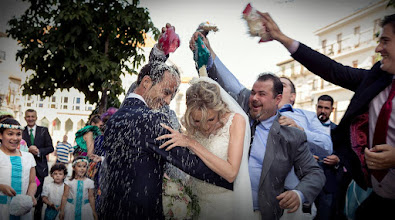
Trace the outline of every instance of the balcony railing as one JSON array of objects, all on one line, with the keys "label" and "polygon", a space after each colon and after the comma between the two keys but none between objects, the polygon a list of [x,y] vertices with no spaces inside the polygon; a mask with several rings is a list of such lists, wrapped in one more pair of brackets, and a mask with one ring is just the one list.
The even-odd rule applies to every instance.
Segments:
[{"label": "balcony railing", "polygon": [[371,28],[363,31],[356,35],[352,34],[345,36],[341,41],[337,42],[327,45],[323,48],[316,50],[328,56],[334,56],[352,51],[356,48],[361,47],[372,45],[375,41],[376,37],[375,36],[376,33],[373,32],[373,28]]}]

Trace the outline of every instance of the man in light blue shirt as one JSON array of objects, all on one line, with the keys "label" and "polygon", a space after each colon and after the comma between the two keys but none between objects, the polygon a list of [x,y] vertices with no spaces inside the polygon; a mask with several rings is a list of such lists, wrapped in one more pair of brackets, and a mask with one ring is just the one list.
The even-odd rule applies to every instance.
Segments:
[{"label": "man in light blue shirt", "polygon": [[[332,154],[333,148],[332,141],[330,135],[323,130],[321,122],[317,119],[316,113],[302,109],[292,108],[296,98],[296,90],[294,85],[292,81],[285,77],[280,77],[280,79],[283,84],[283,97],[279,105],[279,112],[281,112],[282,117],[280,117],[279,121],[281,125],[295,127],[305,132],[307,137],[308,146],[313,155],[315,155],[321,159]],[[288,189],[294,189],[299,181],[295,174],[294,170],[291,170],[285,181],[285,187]],[[301,196],[303,200],[303,195],[301,195]]]},{"label": "man in light blue shirt", "polygon": [[[304,197],[303,201],[310,205],[321,190],[325,182],[325,178],[322,171],[317,164],[307,146],[306,134],[300,130],[287,126],[280,126],[279,119],[281,115],[278,111],[278,106],[282,98],[283,89],[282,83],[278,77],[268,73],[261,74],[253,86],[251,91],[244,87],[225,66],[214,53],[205,37],[201,35],[211,55],[207,64],[207,68],[209,76],[218,82],[240,105],[250,115],[251,130],[256,132],[252,136],[249,161],[249,168],[253,199],[254,210],[259,210],[262,218],[267,219],[279,219],[283,214],[283,209],[288,209],[287,213],[296,211],[302,207],[299,197]],[[286,177],[294,165],[299,168],[295,172],[300,180],[294,188],[296,190],[287,190],[284,185]],[[190,43],[191,49],[194,49],[194,42],[200,33],[196,32]]]},{"label": "man in light blue shirt", "polygon": [[[280,77],[280,79],[283,84],[283,97],[278,107],[283,117],[280,118],[280,124],[290,126],[296,127],[304,131],[306,134],[309,147],[312,151],[313,155],[316,151],[320,151],[318,153],[323,155],[318,155],[316,156],[324,157],[332,154],[333,150],[333,147],[330,135],[322,129],[322,124],[318,119],[315,112],[305,110],[296,108],[293,108],[294,103],[296,98],[296,90],[294,85],[292,81],[285,77]],[[322,148],[317,150],[317,147]]]}]

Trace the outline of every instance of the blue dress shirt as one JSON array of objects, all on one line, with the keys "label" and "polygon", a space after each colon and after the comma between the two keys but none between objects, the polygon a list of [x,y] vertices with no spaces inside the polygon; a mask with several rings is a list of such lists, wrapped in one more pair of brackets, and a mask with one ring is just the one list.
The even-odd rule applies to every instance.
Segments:
[{"label": "blue dress shirt", "polygon": [[[330,135],[322,128],[322,123],[317,119],[316,113],[302,109],[294,108],[289,104],[284,104],[279,110],[281,113],[281,115],[288,117],[294,120],[297,125],[303,128],[306,134],[308,144],[313,144],[320,147],[326,151],[327,155],[331,155],[333,151],[333,147]],[[287,111],[283,111],[283,109],[288,109],[290,108],[293,110]],[[311,146],[308,147],[311,149]]]},{"label": "blue dress shirt", "polygon": [[253,201],[253,206],[254,210],[259,210],[258,202],[258,198],[259,184],[262,171],[262,167],[265,154],[266,150],[266,145],[268,137],[269,131],[277,115],[277,114],[265,120],[261,121],[261,123],[257,125],[255,133],[254,139],[251,145],[251,150],[249,160],[249,172],[250,176],[251,186]]}]

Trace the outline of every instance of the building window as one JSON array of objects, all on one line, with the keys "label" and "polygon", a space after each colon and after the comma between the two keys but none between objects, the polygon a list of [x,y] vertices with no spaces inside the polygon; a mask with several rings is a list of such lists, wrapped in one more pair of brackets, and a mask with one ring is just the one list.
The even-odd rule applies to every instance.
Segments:
[{"label": "building window", "polygon": [[56,102],[56,96],[53,96],[52,98],[52,102]]},{"label": "building window", "polygon": [[337,113],[338,115],[337,106],[337,101],[334,101],[333,106],[333,111],[331,115],[331,121],[336,122],[337,122]]},{"label": "building window", "polygon": [[354,28],[355,45],[355,47],[358,47],[360,43],[360,26],[358,26]]},{"label": "building window", "polygon": [[355,68],[359,67],[358,66],[358,60],[354,60],[353,62],[352,60],[352,66]]},{"label": "building window", "polygon": [[54,130],[59,131],[61,128],[61,122],[57,117],[53,122],[53,124]]},{"label": "building window", "polygon": [[75,109],[76,110],[80,110],[80,106],[76,106]]},{"label": "building window", "polygon": [[68,103],[68,97],[64,97],[63,102],[64,103]]},{"label": "building window", "polygon": [[373,39],[375,39],[375,37],[378,37],[380,28],[381,19],[377,19],[375,20],[374,21],[373,35]]},{"label": "building window", "polygon": [[41,102],[45,100],[44,99],[43,97],[40,97],[40,100]]},{"label": "building window", "polygon": [[85,126],[85,122],[81,119],[78,123],[77,126],[77,130],[78,130],[84,127]]},{"label": "building window", "polygon": [[295,69],[294,62],[292,62],[290,67],[291,69],[291,75],[295,74]]},{"label": "building window", "polygon": [[37,107],[43,108],[43,103],[39,103],[39,106]]},{"label": "building window", "polygon": [[338,49],[338,53],[341,53],[342,49],[342,33],[341,33],[337,35],[337,39]]},{"label": "building window", "polygon": [[67,105],[63,105],[63,109],[67,109]]},{"label": "building window", "polygon": [[27,103],[26,105],[27,107],[31,107],[31,103]]},{"label": "building window", "polygon": [[359,35],[360,33],[360,26],[358,26],[354,28],[354,35]]},{"label": "building window", "polygon": [[76,98],[76,104],[80,104],[80,98]]},{"label": "building window", "polygon": [[304,72],[304,66],[302,65],[300,65],[300,74],[302,74],[303,76]]},{"label": "building window", "polygon": [[39,122],[41,122],[41,126],[48,127],[49,126],[49,122],[47,118],[45,117]]},{"label": "building window", "polygon": [[316,79],[314,79],[312,83],[312,90],[315,91],[317,90],[319,86],[318,85],[318,80]]},{"label": "building window", "polygon": [[65,130],[67,134],[68,132],[72,131],[73,127],[73,122],[70,120],[72,119],[68,119],[65,123]]},{"label": "building window", "polygon": [[50,107],[51,108],[55,109],[56,108],[56,104],[51,104]]},{"label": "building window", "polygon": [[324,54],[326,54],[326,49],[327,45],[325,44],[327,44],[327,40],[322,40],[321,45],[322,43],[322,49]]},{"label": "building window", "polygon": [[1,62],[1,61],[5,61],[6,59],[6,52],[1,50],[0,51],[0,64]]}]

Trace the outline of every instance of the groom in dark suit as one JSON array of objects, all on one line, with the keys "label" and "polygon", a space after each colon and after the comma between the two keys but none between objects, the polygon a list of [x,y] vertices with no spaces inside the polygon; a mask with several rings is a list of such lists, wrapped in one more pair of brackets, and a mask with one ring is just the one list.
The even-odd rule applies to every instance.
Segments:
[{"label": "groom in dark suit", "polygon": [[273,39],[283,44],[289,51],[294,59],[298,61],[313,73],[332,83],[348,89],[355,93],[340,123],[332,133],[333,144],[336,151],[345,157],[344,161],[347,168],[358,185],[365,189],[372,185],[373,191],[367,199],[362,202],[356,212],[356,219],[394,219],[395,195],[395,115],[393,110],[395,106],[394,98],[395,94],[395,14],[386,16],[381,23],[382,29],[375,52],[380,53],[382,59],[369,70],[349,67],[341,64],[297,41],[283,34],[268,13],[263,13],[262,18],[266,29]]},{"label": "groom in dark suit", "polygon": [[54,151],[51,137],[46,127],[38,126],[36,125],[37,117],[37,112],[32,109],[27,109],[25,112],[25,120],[27,123],[27,125],[23,131],[22,138],[26,141],[29,148],[29,152],[33,154],[36,162],[36,175],[41,183],[38,187],[35,197],[37,198],[37,204],[35,208],[34,219],[41,219],[41,210],[43,205],[41,195],[44,179],[48,174],[48,162],[46,156],[50,153]]},{"label": "groom in dark suit", "polygon": [[99,200],[98,211],[99,219],[164,219],[162,204],[162,194],[163,166],[167,161],[193,176],[210,183],[232,190],[234,185],[228,182],[212,171],[195,155],[190,153],[188,149],[177,147],[169,151],[158,148],[166,140],[158,141],[156,138],[169,132],[160,125],[162,123],[170,126],[169,117],[156,110],[169,103],[176,92],[180,82],[178,70],[162,62],[148,64],[142,68],[137,81],[137,88],[126,99],[122,107],[108,120],[104,134],[103,148],[106,152],[105,166],[103,168],[101,187],[102,193]]}]

